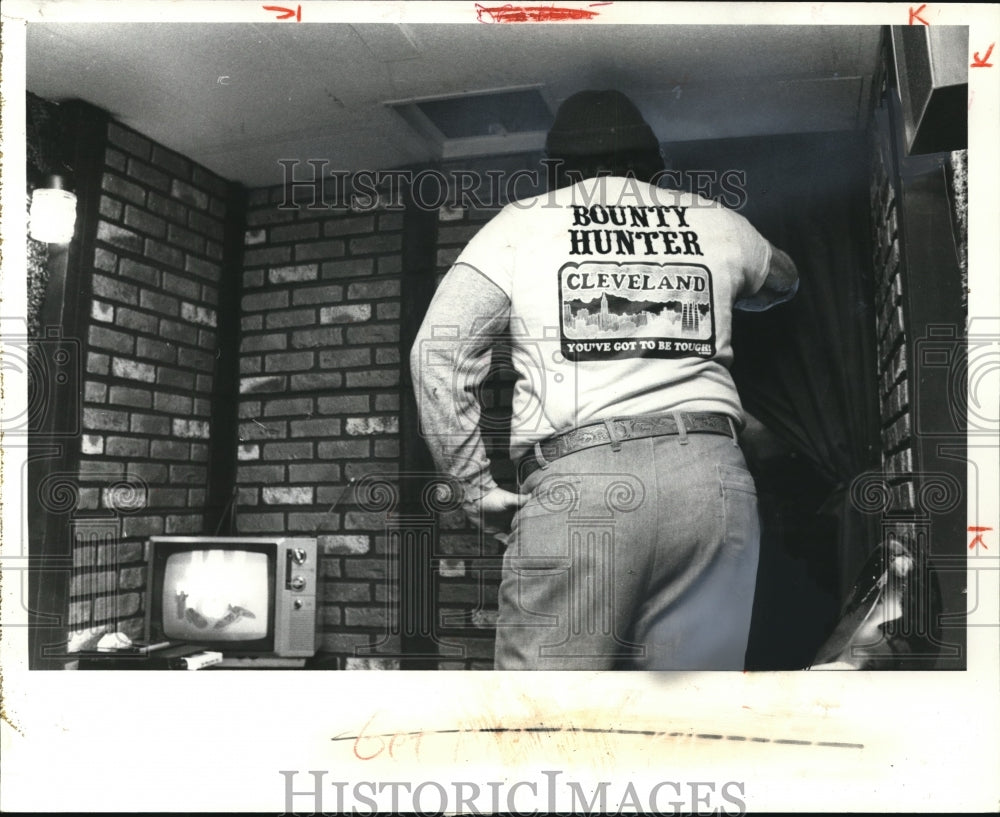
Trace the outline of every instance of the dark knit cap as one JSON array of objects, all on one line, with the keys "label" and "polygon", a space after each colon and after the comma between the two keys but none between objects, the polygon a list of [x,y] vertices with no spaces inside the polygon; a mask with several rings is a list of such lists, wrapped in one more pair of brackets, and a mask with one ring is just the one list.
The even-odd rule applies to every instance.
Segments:
[{"label": "dark knit cap", "polygon": [[582,91],[566,99],[559,108],[554,123],[547,136],[546,149],[550,156],[573,156],[606,154],[624,151],[659,151],[659,142],[639,111],[627,96],[617,90]]}]

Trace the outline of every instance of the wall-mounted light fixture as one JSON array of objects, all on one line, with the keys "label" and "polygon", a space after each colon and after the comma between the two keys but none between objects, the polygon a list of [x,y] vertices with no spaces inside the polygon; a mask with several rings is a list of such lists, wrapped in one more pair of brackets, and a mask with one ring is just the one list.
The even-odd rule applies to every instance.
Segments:
[{"label": "wall-mounted light fixture", "polygon": [[61,176],[54,175],[46,177],[41,185],[32,192],[29,219],[29,233],[32,238],[39,241],[54,244],[68,244],[73,236],[76,219],[76,208],[77,200],[74,194],[65,189],[65,179]]}]

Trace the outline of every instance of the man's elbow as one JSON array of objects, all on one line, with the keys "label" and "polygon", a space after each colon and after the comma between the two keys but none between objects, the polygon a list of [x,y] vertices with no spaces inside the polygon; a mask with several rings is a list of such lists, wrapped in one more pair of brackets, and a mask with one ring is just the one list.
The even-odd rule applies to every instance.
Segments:
[{"label": "man's elbow", "polygon": [[760,293],[770,306],[785,302],[793,298],[798,291],[799,285],[799,278],[798,271],[794,262],[787,253],[777,248],[772,248],[772,261],[768,276]]},{"label": "man's elbow", "polygon": [[799,290],[799,277],[796,275],[784,279],[780,282],[775,283],[770,286],[769,290],[776,303],[784,302],[793,298]]},{"label": "man's elbow", "polygon": [[799,279],[798,271],[794,262],[787,253],[777,248],[772,248],[772,265],[768,280],[769,288],[773,291],[786,294],[790,298],[797,292]]},{"label": "man's elbow", "polygon": [[772,246],[772,259],[765,282],[754,295],[738,300],[733,306],[742,311],[763,311],[792,299],[799,289],[799,277],[795,264],[788,255],[779,249]]}]

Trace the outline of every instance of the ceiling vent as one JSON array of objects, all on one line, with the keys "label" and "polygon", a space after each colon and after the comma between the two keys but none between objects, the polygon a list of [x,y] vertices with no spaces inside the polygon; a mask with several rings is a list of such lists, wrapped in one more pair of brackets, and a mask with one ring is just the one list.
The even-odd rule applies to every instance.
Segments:
[{"label": "ceiling vent", "polygon": [[397,111],[430,145],[435,154],[442,159],[543,150],[547,132],[553,121],[553,108],[542,94],[540,85],[386,102],[388,106]]}]

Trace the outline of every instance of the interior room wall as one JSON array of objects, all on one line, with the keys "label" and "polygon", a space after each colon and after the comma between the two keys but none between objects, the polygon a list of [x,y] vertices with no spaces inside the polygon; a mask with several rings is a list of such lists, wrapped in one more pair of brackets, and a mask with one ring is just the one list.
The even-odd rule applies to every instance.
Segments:
[{"label": "interior room wall", "polygon": [[[403,470],[402,446],[421,446],[417,425],[400,427],[413,388],[406,361],[413,339],[400,310],[407,286],[433,287],[471,237],[505,200],[502,181],[497,196],[481,189],[465,201],[450,195],[431,205],[417,195],[353,199],[334,184],[326,184],[318,201],[309,186],[279,187],[250,191],[242,280],[238,471],[234,531],[241,533],[285,532],[318,536],[323,560],[323,648],[346,669],[391,669],[412,665],[402,657],[423,650],[420,666],[444,669],[491,669],[500,545],[471,528],[460,511],[438,513],[419,497],[432,471]],[[506,454],[512,375],[499,356],[481,394],[487,405],[483,424],[499,478],[509,483],[513,473]],[[404,236],[409,218],[421,218],[430,259],[427,277],[416,285],[407,279]],[[533,166],[538,156],[485,158],[436,169],[447,180],[455,170],[510,173]],[[416,633],[413,610],[400,604],[411,558],[419,558],[428,586],[409,589],[421,607],[431,606],[431,624]],[[401,520],[402,506],[411,491],[417,492],[415,514]],[[413,544],[430,525],[426,552]]]},{"label": "interior room wall", "polygon": [[60,470],[47,472],[35,489],[46,517],[60,517],[63,527],[46,529],[67,537],[69,542],[47,542],[49,550],[63,550],[71,564],[68,582],[68,650],[90,647],[104,631],[119,630],[134,638],[141,638],[145,575],[143,543],[147,535],[202,533],[209,477],[210,426],[217,350],[217,309],[222,263],[227,184],[224,180],[182,156],[93,111],[89,121],[97,123],[91,144],[96,174],[77,173],[81,216],[78,225],[80,268],[70,284],[79,303],[73,354],[80,371],[75,436],[62,442],[65,456]]},{"label": "interior room wall", "polygon": [[913,557],[914,586],[921,588],[890,632],[909,645],[899,667],[961,669],[966,667],[965,638],[967,539],[966,501],[970,490],[966,441],[982,431],[970,406],[967,349],[975,350],[978,340],[968,326],[965,192],[963,184],[966,151],[908,152],[898,86],[905,81],[890,75],[873,119],[871,200],[877,322],[881,473],[874,484],[886,492],[868,511],[877,519],[882,547],[898,541]]},{"label": "interior room wall", "polygon": [[[389,637],[397,616],[390,591],[384,517],[369,508],[356,489],[368,475],[377,475],[386,490],[394,490],[399,469],[400,347],[399,324],[403,211],[386,201],[338,207],[283,203],[286,191],[279,187],[250,192],[242,279],[237,488],[234,534],[284,533],[317,536],[323,561],[323,650],[341,657],[344,666],[357,666],[355,649]],[[362,660],[363,666],[394,666],[390,659]],[[399,651],[397,635],[382,650]]]},{"label": "interior room wall", "polygon": [[[225,180],[95,110],[83,111],[92,124],[92,172],[77,174],[81,216],[71,261],[81,261],[64,308],[76,315],[74,338],[79,367],[75,433],[58,466],[35,469],[39,499],[33,528],[38,550],[69,570],[47,649],[57,650],[60,631],[70,652],[93,647],[103,633],[118,630],[135,639],[142,637],[146,584],[144,539],[155,534],[304,534],[317,536],[323,556],[323,647],[344,668],[396,668],[400,651],[399,588],[389,516],[370,498],[375,485],[395,489],[399,471],[402,384],[401,287],[405,210],[384,199],[348,208],[283,207],[286,191],[279,186],[247,193],[239,281],[224,281],[226,211],[240,212]],[[490,669],[497,574],[468,560],[478,535],[456,514],[449,515],[435,541],[435,596],[451,647],[435,666]],[[443,274],[460,249],[496,208],[440,208],[433,249],[436,278]],[[238,397],[221,387],[227,339],[219,336],[221,288],[238,287]],[[210,461],[228,427],[212,425],[221,403],[234,415],[235,490],[211,484],[223,471]],[[482,394],[501,418],[510,399],[510,372],[501,365]],[[503,460],[507,432],[489,438],[498,462]],[[229,507],[210,507],[211,494],[233,497]],[[355,653],[378,644],[367,658]]]},{"label": "interior room wall", "polygon": [[[497,601],[503,550],[502,543],[472,526],[459,509],[436,514],[440,530],[426,555],[430,566],[429,602],[432,608],[432,625],[415,646],[427,652],[424,666],[444,670],[492,670],[497,616]],[[410,286],[410,293],[417,287],[437,284],[478,230],[513,197],[525,197],[544,190],[545,171],[540,152],[478,157],[444,163],[438,171],[452,182],[448,205],[437,208],[432,276]],[[516,376],[503,343],[494,349],[490,371],[478,390],[482,411],[479,427],[496,482],[509,490],[516,490],[514,466],[509,457],[511,403]],[[464,193],[459,192],[461,174],[480,182]],[[404,337],[404,345],[412,344],[412,337]]]}]

